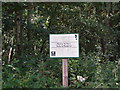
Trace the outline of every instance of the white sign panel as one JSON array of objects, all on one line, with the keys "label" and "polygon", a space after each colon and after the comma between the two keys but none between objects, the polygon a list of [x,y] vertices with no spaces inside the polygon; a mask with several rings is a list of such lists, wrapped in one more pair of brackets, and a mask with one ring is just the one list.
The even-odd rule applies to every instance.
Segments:
[{"label": "white sign panel", "polygon": [[50,57],[53,58],[62,58],[67,57],[65,58],[69,57],[67,58],[72,57],[79,57],[79,34],[50,34]]}]

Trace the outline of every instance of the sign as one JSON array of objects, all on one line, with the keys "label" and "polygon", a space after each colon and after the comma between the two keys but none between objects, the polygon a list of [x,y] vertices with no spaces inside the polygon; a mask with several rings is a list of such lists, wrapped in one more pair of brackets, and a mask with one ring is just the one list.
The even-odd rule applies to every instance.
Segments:
[{"label": "sign", "polygon": [[75,57],[79,57],[79,34],[50,34],[50,57],[53,58],[69,58],[72,57],[70,58]]}]

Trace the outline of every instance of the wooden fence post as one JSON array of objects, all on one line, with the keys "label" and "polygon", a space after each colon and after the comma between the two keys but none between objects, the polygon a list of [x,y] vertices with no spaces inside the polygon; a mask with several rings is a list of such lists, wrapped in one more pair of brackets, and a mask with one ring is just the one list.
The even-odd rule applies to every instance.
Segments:
[{"label": "wooden fence post", "polygon": [[68,59],[62,59],[62,83],[64,87],[68,87]]}]

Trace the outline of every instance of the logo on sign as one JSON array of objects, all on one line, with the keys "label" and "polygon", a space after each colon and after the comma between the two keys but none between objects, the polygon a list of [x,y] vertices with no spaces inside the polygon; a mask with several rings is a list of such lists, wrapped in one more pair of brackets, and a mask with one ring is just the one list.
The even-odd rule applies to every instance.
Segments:
[{"label": "logo on sign", "polygon": [[55,51],[51,51],[51,56],[56,56],[56,52]]}]

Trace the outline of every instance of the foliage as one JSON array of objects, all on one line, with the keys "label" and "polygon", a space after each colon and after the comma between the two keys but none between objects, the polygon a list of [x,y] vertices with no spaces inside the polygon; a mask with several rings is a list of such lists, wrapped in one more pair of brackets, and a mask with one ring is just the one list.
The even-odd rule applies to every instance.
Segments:
[{"label": "foliage", "polygon": [[[95,54],[89,54],[81,56],[81,58],[77,60],[70,60],[69,63],[69,68],[70,72],[69,70],[70,78],[70,87],[75,88],[73,87],[82,88],[119,88],[119,76],[120,72],[117,70],[119,70],[119,66],[113,62],[108,61],[104,62],[104,64],[99,62],[100,60],[99,56]],[[77,76],[80,75],[84,77],[88,77],[87,78],[85,82],[80,82],[80,80],[77,80]]]},{"label": "foliage", "polygon": [[[55,71],[55,68],[58,68],[58,66],[54,66],[55,67],[51,69],[52,68],[49,68],[49,70],[48,71],[46,65],[45,67],[46,63],[44,62],[42,62],[37,64],[33,67],[31,63],[26,63],[26,66],[22,67],[24,66],[20,67],[15,67],[15,65],[19,62],[15,63],[12,65],[6,65],[2,67],[4,67],[3,70],[3,80],[4,80],[3,84],[3,88],[23,88],[21,87],[28,88],[47,88],[45,87],[53,88],[62,87],[61,84],[60,79],[61,77],[58,78],[57,76],[59,76],[55,73],[58,71]],[[61,74],[60,72],[59,74]],[[34,60],[33,61],[34,63]],[[51,67],[53,66],[50,66]]]},{"label": "foliage", "polygon": [[[10,65],[4,65],[3,68],[3,80],[4,80],[3,84],[3,88],[23,88],[21,87],[30,88],[59,88],[57,87],[62,88],[62,80],[61,60],[58,60],[54,59],[49,61],[43,62],[44,61],[38,62],[34,65],[34,64],[36,61],[33,57],[33,61],[32,63],[28,61],[27,62],[24,67],[24,63],[22,66],[23,67],[17,67],[16,64],[20,62],[14,62],[14,64]],[[104,62],[104,64],[99,62],[99,56],[98,56],[93,53],[88,53],[90,54],[83,55],[82,54],[80,58],[74,60],[72,59],[68,60],[69,74],[69,87],[72,88],[120,88],[119,85],[120,84],[118,75],[119,77],[120,72],[118,72],[118,66],[116,63],[108,61]],[[84,77],[89,77],[83,82],[77,80],[77,76],[80,75]]]},{"label": "foliage", "polygon": [[[69,87],[72,88],[120,88],[120,81],[118,77],[119,73],[120,57],[120,25],[119,21],[120,11],[120,2],[108,2],[110,3],[104,2],[94,3],[86,2],[68,3],[62,2],[50,3],[20,2],[22,3],[16,2],[2,2],[2,26],[3,32],[2,30],[3,35],[2,39],[3,39],[2,57],[3,73],[3,88],[22,88],[26,87],[35,88],[62,88],[62,68],[61,59],[50,59],[49,54],[49,34],[53,34],[62,33],[60,34],[69,33],[79,33],[80,37],[79,39],[80,53],[80,58],[68,59],[69,65],[68,64],[69,69]],[[77,79],[78,76],[86,79],[82,81]]]}]

